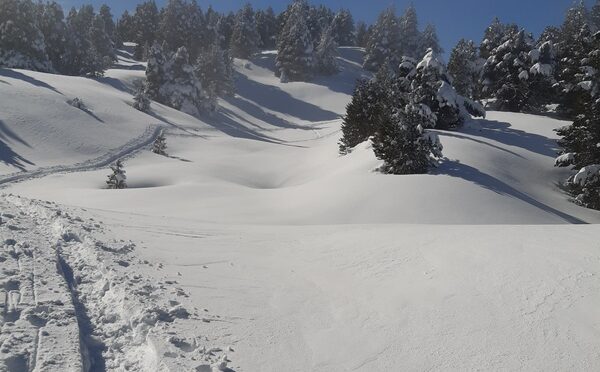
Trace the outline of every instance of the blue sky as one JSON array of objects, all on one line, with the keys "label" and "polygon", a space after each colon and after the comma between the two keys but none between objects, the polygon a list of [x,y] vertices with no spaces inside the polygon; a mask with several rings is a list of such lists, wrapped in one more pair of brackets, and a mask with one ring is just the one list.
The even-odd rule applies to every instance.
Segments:
[{"label": "blue sky", "polygon": [[[460,38],[464,37],[480,42],[484,30],[493,18],[497,16],[504,22],[514,22],[537,35],[543,30],[546,25],[559,25],[562,21],[566,11],[576,0],[396,0],[311,0],[315,4],[324,4],[336,10],[341,7],[350,8],[356,20],[362,20],[370,23],[374,21],[381,10],[390,5],[395,5],[398,12],[402,12],[411,2],[416,6],[422,28],[427,23],[433,23],[437,28],[442,46],[448,52]],[[115,15],[119,15],[126,9],[132,10],[140,0],[56,0],[66,8],[83,4],[91,3],[96,7],[103,3],[107,3],[112,8]],[[216,10],[223,11],[236,10],[249,1],[243,0],[197,0],[204,10],[210,3]],[[270,5],[277,11],[283,10],[289,1],[275,0],[254,0],[249,2],[256,8],[265,8]],[[167,0],[157,0],[157,5],[162,6]],[[591,6],[596,0],[586,0],[587,5]]]}]

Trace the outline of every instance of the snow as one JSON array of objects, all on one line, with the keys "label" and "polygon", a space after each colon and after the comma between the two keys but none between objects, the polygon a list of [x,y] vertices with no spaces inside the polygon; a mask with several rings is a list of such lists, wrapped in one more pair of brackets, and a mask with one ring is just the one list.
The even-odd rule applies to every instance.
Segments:
[{"label": "snow", "polygon": [[540,74],[544,76],[548,76],[548,77],[552,76],[552,66],[548,64],[544,64],[537,62],[539,63],[534,64],[530,69],[530,73],[535,75]]},{"label": "snow", "polygon": [[586,185],[589,180],[600,176],[600,165],[594,164],[582,168],[578,172],[573,178],[573,183],[581,185]]},{"label": "snow", "polygon": [[[430,175],[388,176],[373,171],[381,165],[366,142],[346,156],[337,155],[341,118],[357,78],[370,75],[360,70],[361,49],[340,47],[340,74],[307,82],[280,83],[274,75],[274,54],[268,53],[235,62],[238,94],[220,102],[221,108],[212,116],[195,118],[153,102],[151,116],[131,108],[134,82],[144,71],[119,65],[100,79],[67,77],[20,70],[0,69],[0,153],[1,212],[0,304],[5,306],[0,326],[0,366],[22,366],[35,359],[37,371],[55,361],[62,370],[78,369],[88,361],[77,336],[81,331],[95,363],[104,363],[108,370],[216,371],[451,370],[599,370],[600,253],[598,244],[600,213],[573,204],[559,186],[570,170],[553,166],[558,148],[554,129],[570,124],[550,117],[488,111],[487,119],[469,119],[459,131],[436,131],[447,157]],[[104,187],[110,163],[123,156],[129,189],[109,190]],[[149,147],[162,130],[166,136],[169,156],[154,155]],[[76,96],[84,100],[89,114],[66,104]],[[88,319],[92,328],[79,328],[80,319]],[[40,302],[50,304],[41,312]]]}]

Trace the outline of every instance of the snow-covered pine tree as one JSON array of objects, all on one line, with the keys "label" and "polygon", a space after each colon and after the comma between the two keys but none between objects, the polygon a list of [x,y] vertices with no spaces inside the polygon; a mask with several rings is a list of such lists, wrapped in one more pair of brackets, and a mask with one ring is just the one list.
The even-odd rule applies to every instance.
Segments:
[{"label": "snow-covered pine tree", "polygon": [[438,55],[443,53],[443,50],[439,44],[439,40],[435,26],[429,23],[424,30],[420,35],[419,46],[419,50],[418,55],[422,57],[426,54],[429,49],[433,50],[434,53]]},{"label": "snow-covered pine tree", "polygon": [[145,92],[151,99],[192,115],[198,115],[204,112],[210,111],[214,108],[206,95],[201,83],[189,62],[189,56],[185,47],[179,48],[176,53],[165,52],[156,42],[150,51],[146,72],[146,87]]},{"label": "snow-covered pine tree", "polygon": [[138,110],[144,112],[150,112],[151,101],[146,92],[145,84],[142,83],[137,89],[134,96],[134,100],[133,107]]},{"label": "snow-covered pine tree", "polygon": [[92,5],[83,5],[78,11],[74,8],[71,9],[66,19],[67,31],[68,38],[67,39],[65,53],[63,54],[64,74],[75,75],[100,76],[103,74],[107,64],[104,57],[92,42],[91,35],[93,31],[94,37],[98,36],[98,40],[102,40],[105,33],[100,22],[93,24],[96,17]]},{"label": "snow-covered pine tree", "polygon": [[114,163],[114,164],[110,166],[112,173],[108,175],[108,179],[106,182],[108,189],[124,189],[128,187],[126,182],[127,178],[121,158]]},{"label": "snow-covered pine tree", "polygon": [[0,0],[0,66],[15,68],[19,68],[43,71],[51,71],[52,67],[47,55],[43,35],[38,26],[36,14],[36,7],[31,0]]},{"label": "snow-covered pine tree", "polygon": [[89,29],[89,34],[92,50],[100,59],[100,69],[102,72],[109,67],[116,58],[113,46],[113,43],[105,30],[105,20],[100,15],[96,15],[93,19],[92,23]]},{"label": "snow-covered pine tree", "polygon": [[338,46],[335,40],[332,26],[329,26],[323,33],[320,41],[317,47],[315,55],[317,70],[320,74],[331,75],[337,73],[339,70],[337,59],[338,53]]},{"label": "snow-covered pine tree", "polygon": [[372,139],[373,150],[377,158],[385,162],[379,169],[382,173],[391,174],[417,174],[426,173],[432,166],[436,166],[438,161],[442,156],[442,146],[436,134],[427,130],[435,125],[436,117],[426,105],[411,102],[403,108],[399,109],[384,110],[378,118],[377,129]]},{"label": "snow-covered pine tree", "polygon": [[398,20],[395,14],[395,9],[392,6],[381,13],[377,21],[369,35],[369,39],[367,43],[363,66],[366,69],[370,71],[378,71],[382,64],[387,60],[394,64],[400,63],[401,57],[398,53],[400,49],[400,34]]},{"label": "snow-covered pine tree", "polygon": [[356,45],[360,47],[365,48],[367,44],[369,36],[369,32],[366,23],[360,21],[357,23],[356,30]]},{"label": "snow-covered pine tree", "polygon": [[222,35],[222,43],[221,45],[222,49],[230,49],[230,42],[232,37],[233,29],[235,22],[235,15],[233,12],[229,12],[228,14],[221,17],[219,21],[219,34]]},{"label": "snow-covered pine tree", "polygon": [[47,55],[53,67],[57,72],[66,73],[63,58],[65,51],[67,38],[66,27],[64,20],[64,15],[62,7],[57,2],[48,2],[46,3],[38,3],[37,8],[38,25],[43,36]]},{"label": "snow-covered pine tree", "polygon": [[493,99],[490,106],[497,110],[517,112],[530,111],[536,111],[538,108],[532,98],[535,92],[531,90],[529,79],[531,63],[530,53],[533,48],[533,41],[530,35],[521,30],[501,45],[494,49],[483,67],[482,78],[483,87],[482,92],[484,96]]},{"label": "snow-covered pine tree", "polygon": [[346,9],[341,9],[334,17],[330,27],[332,28],[332,34],[334,38],[338,45],[343,46],[352,46],[356,45],[356,40],[354,20],[350,11]]},{"label": "snow-covered pine tree", "polygon": [[[469,99],[458,94],[452,85],[452,80],[447,71],[445,66],[438,57],[431,49],[427,53],[423,58],[415,67],[414,71],[408,73],[406,77],[410,82],[410,89],[412,100],[417,104],[422,104],[427,106],[434,114],[436,118],[434,127],[440,129],[446,129],[460,127],[469,116],[485,116],[485,112],[479,104]],[[402,66],[406,71],[410,71],[410,61],[405,61]],[[399,75],[402,77],[406,73]]]},{"label": "snow-covered pine tree", "polygon": [[593,34],[587,22],[587,11],[584,5],[581,3],[568,11],[564,22],[560,30],[559,41],[556,45],[557,62],[556,75],[560,92],[558,111],[563,115],[573,118],[584,112],[586,108],[584,104],[588,99],[588,94],[594,94],[597,69],[599,66],[593,66],[594,56],[599,53],[597,40],[598,36]]},{"label": "snow-covered pine tree", "polygon": [[168,155],[166,151],[167,147],[166,140],[166,138],[163,131],[161,131],[153,143],[152,148],[152,152],[159,155],[166,156]]},{"label": "snow-covered pine tree", "polygon": [[116,26],[109,5],[103,4],[99,10],[99,15],[102,19],[104,23],[104,29],[110,40],[113,41],[115,40],[115,30]]},{"label": "snow-covered pine tree", "polygon": [[204,112],[211,110],[206,99],[205,93],[202,88],[200,81],[195,74],[193,68],[189,62],[189,55],[185,47],[180,47],[163,66],[163,83],[160,87],[159,92],[159,102],[191,115],[198,115]]},{"label": "snow-covered pine tree", "polygon": [[133,35],[134,26],[134,20],[127,10],[125,10],[117,22],[115,31],[116,35],[116,40],[117,44],[121,44],[124,42],[130,42],[135,39]]},{"label": "snow-covered pine tree", "polygon": [[355,146],[367,140],[376,133],[378,121],[382,111],[386,111],[387,107],[386,103],[388,93],[378,81],[364,79],[358,81],[353,94],[351,101],[346,107],[346,112],[342,122],[342,137],[339,142],[339,150],[340,154],[349,154]]},{"label": "snow-covered pine tree", "polygon": [[235,91],[234,74],[232,59],[229,55],[228,51],[221,49],[219,41],[215,41],[215,43],[202,53],[198,58],[195,65],[195,72],[207,94],[212,105],[216,105],[217,97],[223,97],[232,95]]},{"label": "snow-covered pine tree", "polygon": [[560,156],[556,160],[556,165],[561,167],[572,166],[577,173],[568,179],[567,184],[577,203],[586,207],[600,210],[600,101],[595,98],[587,97],[584,114],[579,115],[571,125],[562,128],[557,131],[562,138],[559,143],[563,149]]},{"label": "snow-covered pine tree", "polygon": [[451,52],[448,64],[448,73],[453,77],[453,85],[457,92],[462,95],[471,99],[475,99],[481,68],[478,56],[477,48],[474,42],[470,40],[461,39]]},{"label": "snow-covered pine tree", "polygon": [[277,19],[274,12],[272,7],[269,6],[266,10],[258,10],[255,15],[256,28],[260,36],[260,47],[265,50],[270,50],[275,49],[276,45],[277,33],[278,29],[277,24]]},{"label": "snow-covered pine tree", "polygon": [[166,56],[162,46],[155,42],[149,52],[147,66],[145,76],[146,74],[145,92],[150,98],[159,101],[161,101],[159,90],[164,83],[165,76],[164,69],[168,57]]},{"label": "snow-covered pine tree", "polygon": [[175,51],[179,48],[186,45],[188,34],[187,34],[190,30],[190,26],[187,22],[187,13],[188,9],[186,0],[169,0],[166,6],[162,9],[160,14],[159,31],[160,37],[163,42],[163,48],[167,51]]},{"label": "snow-covered pine tree", "polygon": [[484,37],[480,45],[480,57],[486,61],[491,55],[492,51],[508,40],[510,38],[519,31],[518,26],[514,25],[502,24],[498,18],[494,18],[494,19],[488,28],[484,31]]},{"label": "snow-covered pine tree", "polygon": [[589,16],[590,21],[595,31],[600,31],[600,0],[596,0],[595,4],[593,6],[590,11]]},{"label": "snow-covered pine tree", "polygon": [[153,0],[149,1],[146,1],[136,6],[136,9],[131,21],[132,23],[129,38],[131,39],[123,41],[133,41],[137,43],[134,54],[134,57],[139,60],[143,60],[147,59],[147,46],[151,46],[157,38],[157,33],[159,26],[159,12],[155,2]]},{"label": "snow-covered pine tree", "polygon": [[[420,59],[423,57],[425,50],[422,50],[421,46],[423,43],[418,27],[418,19],[416,9],[412,3],[406,10],[404,14],[399,18],[398,23],[400,35],[399,52],[399,56],[408,56],[413,58]],[[434,33],[435,29],[433,29]]]},{"label": "snow-covered pine tree", "polygon": [[531,93],[529,97],[529,104],[530,110],[545,111],[545,106],[551,103],[556,102],[557,96],[555,87],[556,83],[554,76],[555,66],[556,65],[553,44],[550,40],[542,43],[529,52],[530,62],[532,65],[529,70],[529,75],[528,80]]},{"label": "snow-covered pine tree", "polygon": [[254,11],[248,2],[243,8],[239,10],[236,16],[231,39],[231,52],[234,57],[247,59],[257,52],[259,50],[260,40],[255,21]]},{"label": "snow-covered pine tree", "polygon": [[315,66],[313,42],[311,38],[309,29],[307,25],[307,6],[305,0],[297,0],[289,7],[287,20],[280,34],[278,41],[278,51],[276,59],[276,69],[275,74],[283,81],[309,80],[313,75]]}]

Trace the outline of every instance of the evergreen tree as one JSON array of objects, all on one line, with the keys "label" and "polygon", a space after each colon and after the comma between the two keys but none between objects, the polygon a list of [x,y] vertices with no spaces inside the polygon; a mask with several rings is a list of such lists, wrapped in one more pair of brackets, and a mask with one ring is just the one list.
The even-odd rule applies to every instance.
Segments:
[{"label": "evergreen tree", "polygon": [[317,47],[315,56],[317,67],[317,71],[322,74],[329,75],[337,73],[339,71],[339,67],[337,61],[338,52],[337,48],[338,46],[333,35],[333,27],[328,27],[323,33],[321,40]]},{"label": "evergreen tree", "polygon": [[[423,57],[421,46],[422,42],[421,39],[421,35],[418,29],[418,21],[416,8],[411,4],[400,18],[398,22],[400,37],[398,56],[407,56],[418,59]],[[435,32],[434,28],[432,32]],[[427,41],[431,43],[431,40]]]},{"label": "evergreen tree", "polygon": [[151,99],[164,104],[191,115],[197,115],[212,110],[213,108],[208,100],[202,85],[189,61],[189,55],[185,47],[181,47],[174,53],[166,52],[156,43],[151,49],[146,71],[146,87],[145,92]]},{"label": "evergreen tree", "polygon": [[460,110],[463,108],[463,97],[460,97],[454,89],[451,83],[451,79],[447,72],[445,67],[433,50],[428,50],[426,55],[417,65],[411,81],[411,86],[412,98],[416,104],[425,104],[435,115],[436,119],[432,126],[441,129],[446,129],[459,127],[464,122],[465,118]]},{"label": "evergreen tree", "polygon": [[151,101],[146,92],[146,88],[145,88],[144,84],[140,84],[140,85],[136,91],[136,93],[134,96],[134,100],[133,107],[138,110],[144,112],[148,112],[150,111]]},{"label": "evergreen tree", "polygon": [[535,111],[539,109],[532,98],[535,92],[532,91],[529,83],[531,60],[530,53],[534,47],[531,37],[522,30],[498,47],[491,51],[491,55],[486,62],[483,68],[482,79],[484,96],[496,99],[492,105],[495,109],[515,112],[530,111]]},{"label": "evergreen tree", "polygon": [[360,21],[362,22],[358,22],[357,26],[356,37],[356,45],[360,47],[365,48],[367,45],[369,34],[367,25],[364,22]]},{"label": "evergreen tree", "polygon": [[434,25],[428,24],[423,32],[420,36],[419,46],[419,50],[418,55],[421,57],[425,55],[430,48],[434,53],[438,55],[444,52],[439,43],[439,39],[437,35],[437,32]]},{"label": "evergreen tree", "polygon": [[474,42],[470,40],[461,39],[452,51],[450,57],[448,64],[448,73],[453,77],[453,85],[458,93],[464,96],[472,99],[475,98],[477,85],[479,78],[480,67],[478,64],[479,59],[478,57],[477,48]]},{"label": "evergreen tree", "polygon": [[400,47],[400,34],[398,20],[395,14],[395,9],[391,7],[382,12],[369,35],[369,39],[367,44],[363,67],[370,71],[377,71],[387,59],[393,64],[398,64],[401,58],[398,54]]},{"label": "evergreen tree", "polygon": [[108,176],[108,180],[106,181],[108,189],[123,189],[127,188],[126,179],[127,181],[126,173],[123,166],[122,160],[118,159],[114,164],[110,166],[112,173]]},{"label": "evergreen tree", "polygon": [[589,15],[590,21],[594,28],[594,30],[599,31],[600,29],[600,0],[596,0],[596,2],[592,8]]},{"label": "evergreen tree", "polygon": [[99,10],[99,16],[103,21],[104,25],[104,29],[110,40],[115,41],[115,30],[116,26],[111,13],[111,10],[109,6],[103,3]]},{"label": "evergreen tree", "polygon": [[289,10],[289,16],[281,32],[278,43],[278,53],[276,59],[276,74],[282,81],[295,80],[306,80],[312,77],[315,65],[313,44],[307,24],[307,8],[305,0],[299,0],[294,2]]},{"label": "evergreen tree", "polygon": [[166,6],[162,9],[160,17],[159,27],[161,39],[166,50],[167,51],[175,51],[179,48],[186,45],[187,38],[190,31],[190,26],[187,22],[187,13],[188,9],[186,0],[169,0]]},{"label": "evergreen tree", "polygon": [[558,143],[564,148],[561,154],[556,161],[556,166],[572,166],[577,173],[568,180],[567,184],[577,203],[586,207],[600,210],[600,103],[596,98],[587,97],[584,113],[578,116],[572,125],[559,129],[557,133],[563,137]]},{"label": "evergreen tree", "polygon": [[229,55],[228,51],[221,49],[219,42],[216,42],[200,55],[197,60],[195,67],[195,72],[206,92],[212,105],[216,105],[217,97],[223,97],[232,95],[235,91],[234,78],[234,73],[232,59]]},{"label": "evergreen tree", "polygon": [[97,54],[98,58],[100,59],[101,67],[100,67],[102,71],[109,67],[116,58],[112,42],[105,30],[105,20],[100,15],[96,15],[93,19],[92,23],[89,29],[89,36],[93,53]]},{"label": "evergreen tree", "polygon": [[221,47],[224,49],[229,49],[233,32],[233,28],[235,23],[235,14],[232,12],[230,12],[226,15],[221,17],[219,24],[219,34],[222,35],[222,42]]},{"label": "evergreen tree", "polygon": [[0,66],[29,69],[43,71],[49,71],[52,69],[51,64],[46,53],[46,47],[42,33],[38,27],[36,13],[36,7],[31,0],[0,0]]},{"label": "evergreen tree", "polygon": [[109,39],[108,42],[103,27],[103,23],[97,21],[92,5],[83,5],[78,11],[73,7],[66,18],[67,34],[71,36],[68,38],[65,52],[63,56],[64,66],[64,73],[71,75],[101,76],[109,63],[111,56],[104,56],[101,52],[109,53],[109,48],[112,52]]},{"label": "evergreen tree", "polygon": [[386,111],[387,93],[383,86],[376,81],[363,79],[357,82],[351,101],[346,107],[346,112],[342,122],[342,137],[339,142],[339,150],[341,154],[346,154],[352,151],[355,146],[367,140],[374,135],[377,129],[378,118],[382,111]]},{"label": "evergreen tree", "polygon": [[354,21],[352,15],[349,10],[341,9],[335,16],[331,24],[332,31],[331,31],[334,38],[338,45],[343,46],[352,46],[356,45],[356,41],[355,28]]},{"label": "evergreen tree", "polygon": [[259,50],[260,40],[260,36],[258,33],[254,17],[254,12],[250,4],[248,3],[238,12],[236,16],[232,34],[231,42],[230,42],[232,54],[234,57],[247,59],[257,52]]},{"label": "evergreen tree", "polygon": [[116,40],[118,44],[122,44],[124,42],[130,42],[135,40],[134,33],[134,19],[126,9],[117,22],[116,27]]},{"label": "evergreen tree", "polygon": [[147,57],[148,49],[154,42],[157,38],[157,31],[159,28],[159,12],[155,2],[152,0],[150,1],[146,1],[136,6],[136,10],[133,16],[131,35],[129,35],[132,39],[128,41],[134,41],[137,45],[135,49],[134,56],[137,60],[145,60]]},{"label": "evergreen tree", "polygon": [[152,150],[153,153],[164,156],[168,156],[166,149],[167,149],[166,138],[163,131],[162,130],[153,143]]},{"label": "evergreen tree", "polygon": [[277,31],[277,19],[273,10],[272,7],[268,7],[265,11],[261,10],[257,11],[255,17],[255,21],[257,30],[260,36],[260,44],[261,48],[267,50],[271,50],[276,47]]},{"label": "evergreen tree", "polygon": [[66,26],[64,20],[64,14],[61,6],[55,2],[49,2],[45,3],[38,3],[38,24],[43,36],[48,57],[54,69],[58,72],[66,73],[63,59],[67,42]]},{"label": "evergreen tree", "polygon": [[382,173],[391,174],[413,174],[426,173],[430,167],[437,165],[438,159],[442,158],[442,146],[437,136],[427,130],[435,124],[435,117],[426,105],[411,103],[402,109],[385,110],[381,112],[378,118],[377,130],[372,140],[373,150],[377,158],[385,162],[379,169]]},{"label": "evergreen tree", "polygon": [[558,110],[561,114],[574,118],[585,111],[584,103],[588,101],[588,95],[593,94],[595,69],[600,66],[591,66],[598,49],[596,40],[587,22],[587,11],[584,5],[580,4],[569,9],[559,34],[559,42],[555,45],[557,65],[556,77],[560,91],[560,102]]},{"label": "evergreen tree", "polygon": [[518,33],[518,27],[515,25],[506,25],[501,23],[498,18],[494,18],[490,26],[485,30],[484,37],[480,45],[480,57],[486,60],[491,56],[492,51],[511,38]]}]

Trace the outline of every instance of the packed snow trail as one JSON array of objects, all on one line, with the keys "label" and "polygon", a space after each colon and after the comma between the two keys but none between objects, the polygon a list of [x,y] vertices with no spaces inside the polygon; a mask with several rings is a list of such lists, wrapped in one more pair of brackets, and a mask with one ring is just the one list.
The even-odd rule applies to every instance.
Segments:
[{"label": "packed snow trail", "polygon": [[156,124],[149,126],[143,134],[138,137],[133,139],[121,147],[114,149],[103,155],[94,159],[91,159],[84,162],[72,165],[60,165],[49,167],[40,168],[30,171],[26,171],[0,176],[0,188],[5,187],[6,184],[18,182],[47,176],[53,174],[59,173],[82,172],[106,167],[117,160],[134,155],[138,151],[154,142],[165,126]]},{"label": "packed snow trail", "polygon": [[140,268],[154,265],[148,261],[141,261],[135,254],[136,245],[132,242],[96,239],[106,231],[101,223],[72,216],[55,204],[30,200],[10,195],[1,198],[2,222],[0,230],[3,245],[0,255],[1,266],[0,275],[0,371],[16,372],[27,371],[109,371],[122,370],[151,371],[210,370],[226,366],[228,359],[222,352],[223,348],[210,347],[205,339],[185,331],[190,328],[189,324],[203,322],[197,310],[189,310],[182,303],[188,296],[174,280],[156,280],[140,273]]}]

